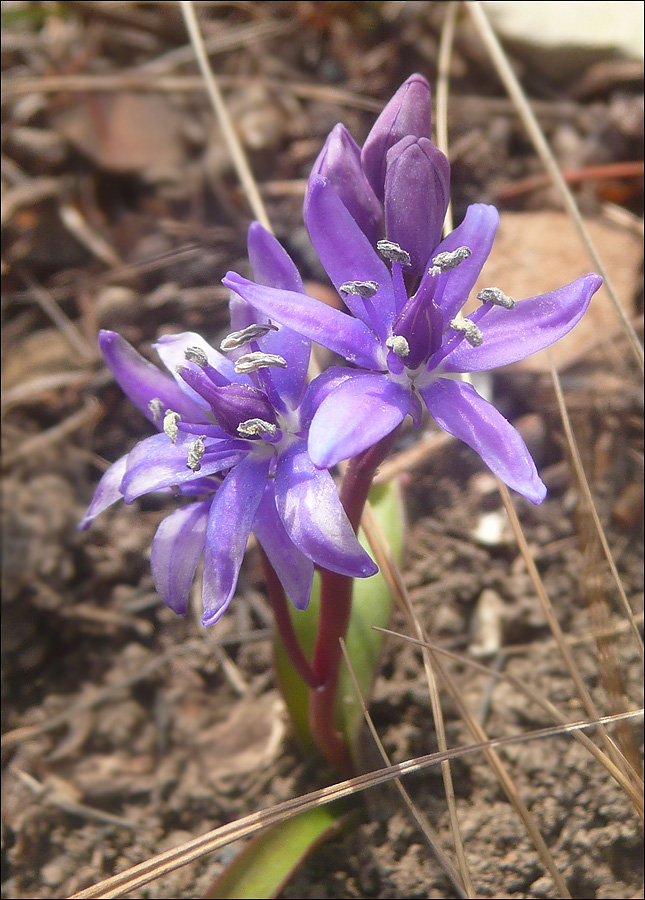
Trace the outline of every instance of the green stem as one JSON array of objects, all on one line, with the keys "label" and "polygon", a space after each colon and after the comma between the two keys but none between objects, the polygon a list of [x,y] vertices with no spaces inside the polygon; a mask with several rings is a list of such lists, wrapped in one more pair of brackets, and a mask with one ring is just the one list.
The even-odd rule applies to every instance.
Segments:
[{"label": "green stem", "polygon": [[[353,578],[321,569],[321,588],[319,622],[312,664],[313,674],[319,686],[310,693],[310,727],[315,741],[328,760],[341,772],[351,775],[353,767],[347,744],[337,728],[336,719],[337,692],[342,654],[340,639],[345,637],[351,612]],[[340,492],[340,498],[353,529],[357,532],[374,474],[391,449],[396,439],[398,428],[372,447],[350,460],[344,475]]]}]

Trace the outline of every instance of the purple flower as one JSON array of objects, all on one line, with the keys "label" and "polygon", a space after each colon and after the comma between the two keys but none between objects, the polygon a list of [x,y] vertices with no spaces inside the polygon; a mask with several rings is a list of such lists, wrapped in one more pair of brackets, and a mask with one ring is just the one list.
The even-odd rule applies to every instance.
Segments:
[{"label": "purple flower", "polygon": [[430,140],[431,116],[431,100],[429,84],[424,77],[416,73],[405,82],[386,106],[371,130],[361,150],[343,126],[339,124],[332,130],[312,169],[305,201],[305,219],[309,219],[308,206],[319,175],[326,179],[373,246],[382,236],[404,248],[409,257],[409,273],[420,277],[431,252],[439,242],[449,199],[450,166],[447,159]]},{"label": "purple flower", "polygon": [[[160,525],[152,546],[151,566],[158,593],[175,612],[185,613],[197,564],[204,555],[203,624],[213,624],[232,599],[249,534],[253,530],[295,607],[307,607],[315,564],[351,577],[368,577],[378,570],[358,542],[338,498],[335,485],[325,467],[314,467],[307,450],[307,433],[313,412],[313,389],[305,384],[311,342],[287,327],[278,328],[238,297],[232,299],[233,332],[221,345],[231,356],[230,360],[193,333],[161,337],[155,346],[170,375],[144,360],[125,340],[111,332],[101,332],[100,345],[106,362],[125,393],[161,432],[144,440],[105,472],[81,526],[86,528],[95,516],[121,497],[128,503],[149,492],[170,490],[192,501],[169,515]],[[278,242],[257,223],[249,231],[249,255],[257,282],[298,297],[303,296],[301,280],[293,263]]]},{"label": "purple flower", "polygon": [[[472,447],[503,482],[537,504],[544,499],[546,490],[520,434],[471,385],[452,379],[456,373],[480,371],[515,362],[556,342],[577,323],[603,280],[592,273],[558,290],[515,303],[496,287],[479,293],[483,305],[466,319],[458,316],[490,252],[499,217],[494,207],[478,204],[469,207],[463,222],[429,253],[420,280],[405,273],[413,269],[407,249],[391,241],[380,241],[377,251],[326,178],[317,175],[310,181],[305,211],[307,227],[318,256],[351,314],[339,311],[309,297],[275,287],[256,284],[230,272],[222,282],[268,316],[341,355],[354,366],[331,368],[312,385],[317,407],[309,429],[308,449],[314,464],[326,468],[361,452],[392,431],[409,414],[417,427],[420,423],[423,403],[440,426]],[[413,212],[406,226],[412,236],[414,223],[427,236],[429,217]],[[405,193],[405,170],[396,174],[397,192]]]},{"label": "purple flower", "polygon": [[441,232],[449,198],[449,163],[430,139],[431,103],[429,83],[420,75],[413,75],[404,83],[379,116],[361,151],[341,125],[334,128],[315,164],[306,193],[304,215],[313,246],[350,314],[267,284],[260,286],[229,272],[223,282],[259,310],[344,357],[353,367],[332,367],[311,386],[315,407],[307,444],[314,464],[327,468],[366,449],[396,428],[409,413],[418,427],[423,403],[441,427],[470,445],[505,483],[538,504],[547,491],[518,432],[468,384],[454,379],[455,374],[486,370],[520,360],[560,339],[578,322],[602,280],[593,273],[550,293],[516,303],[496,287],[479,293],[482,306],[466,319],[459,315],[491,250],[499,218],[493,206],[471,205],[461,225],[441,242]]}]

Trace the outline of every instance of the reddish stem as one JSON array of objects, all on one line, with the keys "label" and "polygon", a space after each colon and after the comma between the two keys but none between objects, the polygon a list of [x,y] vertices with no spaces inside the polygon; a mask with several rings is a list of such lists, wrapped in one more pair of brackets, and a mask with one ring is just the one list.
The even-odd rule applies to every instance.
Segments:
[{"label": "reddish stem", "polygon": [[[321,570],[321,589],[319,622],[312,664],[313,674],[320,686],[310,694],[310,727],[317,744],[328,760],[342,772],[352,774],[352,762],[346,742],[337,730],[336,717],[336,704],[340,665],[342,660],[340,639],[345,637],[351,613],[353,579],[327,570]],[[340,498],[353,529],[357,533],[364,507],[375,472],[390,450],[396,440],[397,428],[372,447],[350,460],[344,475],[340,492]]]},{"label": "reddish stem", "polygon": [[263,549],[259,548],[265,575],[265,580],[268,596],[282,643],[295,670],[308,687],[315,690],[320,684],[320,680],[315,675],[302,649],[292,623],[285,591]]}]

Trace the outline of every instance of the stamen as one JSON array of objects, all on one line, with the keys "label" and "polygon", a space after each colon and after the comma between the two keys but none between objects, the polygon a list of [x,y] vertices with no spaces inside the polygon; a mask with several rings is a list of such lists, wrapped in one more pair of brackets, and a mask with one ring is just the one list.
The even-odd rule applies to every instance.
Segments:
[{"label": "stamen", "polygon": [[275,435],[277,429],[276,425],[268,422],[260,418],[251,418],[239,424],[237,428],[238,433],[243,437],[262,436],[266,434],[272,437]]},{"label": "stamen", "polygon": [[402,335],[391,335],[386,341],[386,346],[393,351],[394,354],[400,358],[406,358],[410,352],[410,348],[407,340]]},{"label": "stamen", "polygon": [[513,309],[515,305],[514,299],[508,296],[500,289],[496,287],[481,289],[476,298],[484,303],[488,303],[508,309]]},{"label": "stamen", "polygon": [[205,453],[205,449],[204,442],[205,436],[200,436],[188,446],[187,467],[194,472],[198,472],[201,468],[201,461]]},{"label": "stamen", "polygon": [[205,352],[200,348],[196,346],[185,348],[184,356],[187,361],[195,363],[201,368],[205,368],[208,361]]},{"label": "stamen", "polygon": [[236,332],[232,332],[223,339],[220,345],[220,349],[224,352],[228,352],[239,349],[251,341],[259,339],[271,331],[279,331],[278,326],[272,323],[261,324],[257,323],[251,325],[246,328]]},{"label": "stamen", "polygon": [[154,398],[149,402],[148,407],[152,414],[155,424],[159,425],[162,420],[163,407],[164,405],[159,398]]},{"label": "stamen", "polygon": [[471,250],[466,246],[461,246],[452,251],[448,251],[440,253],[432,259],[432,265],[428,274],[437,275],[455,268],[471,255]]},{"label": "stamen", "polygon": [[473,321],[467,318],[461,318],[459,319],[453,319],[450,323],[450,328],[456,331],[464,333],[466,339],[472,346],[477,347],[482,345],[483,341],[483,336],[481,331]]},{"label": "stamen", "polygon": [[383,258],[391,262],[396,262],[404,266],[411,266],[411,258],[409,253],[401,248],[397,243],[386,240],[379,240],[376,245],[378,250]]},{"label": "stamen", "polygon": [[182,421],[179,414],[171,410],[166,410],[163,421],[163,430],[166,435],[171,441],[173,443],[175,443],[178,432],[178,422]]},{"label": "stamen", "polygon": [[351,281],[343,284],[339,287],[339,291],[351,295],[357,295],[368,300],[375,295],[379,286],[377,282],[371,281]]},{"label": "stamen", "polygon": [[274,367],[283,368],[287,368],[287,363],[281,356],[258,351],[243,355],[235,362],[235,372],[238,374],[248,374],[256,371],[262,368]]}]

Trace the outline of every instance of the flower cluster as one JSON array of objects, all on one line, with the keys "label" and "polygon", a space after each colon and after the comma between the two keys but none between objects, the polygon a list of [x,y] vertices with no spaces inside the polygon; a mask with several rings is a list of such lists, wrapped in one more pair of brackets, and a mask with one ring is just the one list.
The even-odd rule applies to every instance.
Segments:
[{"label": "flower cluster", "polygon": [[[300,609],[308,603],[314,564],[349,577],[367,577],[377,570],[354,536],[328,469],[365,451],[394,431],[408,414],[418,428],[424,406],[440,426],[472,447],[505,483],[537,504],[547,493],[521,436],[470,384],[456,379],[458,373],[486,370],[522,359],[560,339],[581,317],[602,279],[590,274],[554,292],[516,302],[495,286],[479,292],[480,308],[467,318],[459,315],[490,252],[499,218],[495,208],[480,204],[470,206],[462,223],[442,241],[441,234],[449,197],[450,164],[430,139],[430,89],[423,76],[413,75],[397,92],[376,122],[361,149],[340,124],[330,134],[309,179],[303,215],[312,243],[347,311],[337,310],[306,295],[296,267],[279,243],[256,222],[249,230],[248,249],[254,281],[229,271],[222,283],[231,289],[231,333],[219,353],[193,333],[161,337],[155,346],[170,375],[147,362],[117,334],[103,331],[99,340],[105,360],[125,393],[160,430],[112,466],[102,478],[82,526],[117,499],[129,502],[150,491],[171,490],[190,501],[163,521],[154,540],[151,562],[157,590],[172,609],[185,613],[197,563],[204,554],[203,622],[209,625],[219,617],[233,596],[248,535],[253,530],[291,601]],[[344,358],[349,365],[331,367],[307,386],[306,378],[311,340],[320,343]]]},{"label": "flower cluster", "polygon": [[[359,544],[339,500],[334,482],[327,469],[314,466],[307,451],[307,430],[315,409],[315,387],[305,385],[311,342],[285,327],[278,328],[237,297],[231,303],[232,333],[222,343],[223,354],[209,346],[199,335],[188,333],[160,337],[155,347],[170,374],[166,374],[141,357],[125,340],[111,332],[102,332],[99,339],[104,359],[124,392],[161,432],[142,441],[104,474],[81,526],[86,528],[95,516],[121,497],[128,503],[149,492],[172,490],[192,501],[163,520],[153,541],[151,564],[157,590],[172,610],[184,614],[197,565],[203,553],[203,624],[213,624],[225,610],[234,592],[249,533],[253,530],[290,599],[298,609],[306,607],[310,596],[314,564],[349,577],[367,577],[378,569]],[[302,291],[302,283],[295,267],[276,239],[256,223],[249,231],[248,250],[255,277],[279,290]]]},{"label": "flower cluster", "polygon": [[409,414],[418,427],[424,403],[432,417],[444,429],[471,446],[502,481],[537,504],[547,493],[521,436],[470,384],[454,379],[455,374],[487,370],[522,359],[556,342],[579,321],[602,280],[593,273],[555,291],[516,303],[496,286],[478,293],[482,306],[468,318],[459,315],[491,250],[498,223],[497,209],[480,203],[470,206],[462,223],[441,242],[440,237],[448,201],[449,165],[429,138],[430,94],[426,80],[415,74],[401,88],[377,120],[361,151],[341,125],[331,133],[309,180],[304,213],[311,243],[349,312],[339,311],[305,295],[298,297],[251,281],[229,272],[223,282],[265,314],[333,350],[352,365],[329,369],[319,390],[320,401],[309,431],[308,450],[316,466],[331,466],[366,449],[395,428]]}]

